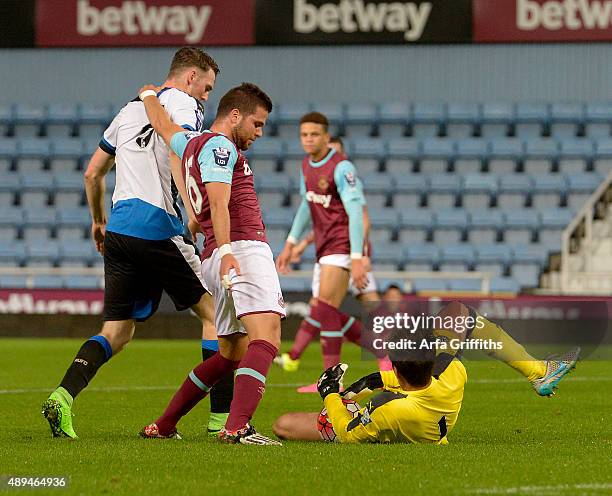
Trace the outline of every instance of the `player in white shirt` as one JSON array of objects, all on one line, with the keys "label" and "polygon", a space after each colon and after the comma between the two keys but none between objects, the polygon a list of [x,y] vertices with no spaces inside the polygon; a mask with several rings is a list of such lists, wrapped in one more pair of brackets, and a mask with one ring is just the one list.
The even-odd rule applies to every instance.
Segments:
[{"label": "player in white shirt", "polygon": [[[142,102],[137,97],[121,109],[105,132],[89,163],[85,176],[85,184],[92,220],[92,237],[98,250],[104,257],[105,281],[104,322],[101,332],[83,344],[58,387],[43,405],[43,414],[48,421],[54,437],[77,437],[72,425],[72,402],[94,376],[99,368],[132,339],[136,321],[144,321],[156,311],[163,290],[170,296],[178,311],[191,308],[203,322],[203,351],[204,359],[215,354],[216,334],[212,301],[201,278],[199,258],[194,246],[183,239],[184,228],[177,202],[178,188],[184,188],[179,163],[169,163],[169,149],[150,125]],[[185,47],[177,51],[172,61],[168,76],[158,97],[175,123],[188,130],[202,130],[204,113],[199,100],[206,101],[214,86],[219,69],[215,61],[199,48]],[[220,402],[227,403],[226,411],[210,417],[209,430],[218,430],[224,425],[231,400],[232,380],[229,376]],[[117,170],[112,209],[108,220],[104,207],[105,177],[114,164]],[[193,212],[186,206],[190,219],[195,219]]]}]

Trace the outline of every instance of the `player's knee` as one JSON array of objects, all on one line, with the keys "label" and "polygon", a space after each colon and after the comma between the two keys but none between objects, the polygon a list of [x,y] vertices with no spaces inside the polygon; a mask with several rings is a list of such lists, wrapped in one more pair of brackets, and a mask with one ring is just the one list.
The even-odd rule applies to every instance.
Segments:
[{"label": "player's knee", "polygon": [[135,325],[133,321],[122,321],[106,322],[100,334],[105,337],[111,346],[114,355],[122,350],[132,339],[135,329]]},{"label": "player's knee", "polygon": [[290,435],[291,429],[291,422],[288,415],[283,415],[277,419],[272,426],[273,432],[278,438],[283,439],[288,439]]}]

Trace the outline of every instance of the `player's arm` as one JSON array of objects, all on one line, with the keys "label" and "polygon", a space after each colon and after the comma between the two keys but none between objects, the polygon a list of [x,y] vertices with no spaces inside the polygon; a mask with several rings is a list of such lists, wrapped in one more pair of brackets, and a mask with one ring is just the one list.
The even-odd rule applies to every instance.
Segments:
[{"label": "player's arm", "polygon": [[314,242],[314,232],[312,229],[305,238],[300,241],[292,248],[291,255],[291,263],[299,263],[302,255],[306,249],[310,244]]},{"label": "player's arm", "polygon": [[364,228],[363,215],[363,188],[361,182],[357,179],[355,166],[350,162],[346,160],[338,164],[334,172],[334,179],[343,204],[349,220],[349,231],[350,247],[352,264],[351,273],[355,286],[360,289],[364,288],[367,283],[367,275],[363,261]]},{"label": "player's arm", "polygon": [[91,228],[92,238],[99,253],[103,254],[104,250],[104,241],[107,218],[104,204],[105,192],[105,177],[113,166],[115,162],[114,157],[114,151],[111,144],[102,145],[108,147],[106,151],[101,148],[97,148],[90,159],[84,177],[86,195],[92,220],[92,224]]},{"label": "player's arm", "polygon": [[142,100],[150,123],[155,130],[162,138],[169,147],[171,147],[172,137],[177,133],[183,132],[186,130],[172,121],[168,113],[167,113],[157,97],[156,87],[152,85],[145,85],[139,92],[140,99]]},{"label": "player's arm", "polygon": [[341,394],[342,398],[349,399],[358,402],[363,398],[371,394],[376,390],[382,389],[385,385],[380,372],[375,372],[363,377],[349,386]]},{"label": "player's arm", "polygon": [[240,276],[240,267],[231,250],[229,202],[230,198],[233,172],[238,156],[235,146],[226,137],[217,136],[208,140],[200,153],[198,160],[201,178],[205,186],[209,202],[214,236],[221,256],[220,277],[228,290],[230,286],[229,271],[233,268]]},{"label": "player's arm", "polygon": [[283,249],[277,258],[276,263],[277,268],[281,273],[285,273],[289,271],[289,265],[293,249],[304,234],[310,228],[312,221],[310,211],[306,197],[306,190],[303,176],[301,174],[300,188],[300,192],[302,196],[302,201],[294,218],[291,229]]},{"label": "player's arm", "polygon": [[324,403],[327,410],[327,414],[332,424],[334,431],[337,435],[341,443],[370,443],[378,441],[378,429],[375,423],[371,422],[366,424],[361,423],[361,415],[355,418],[353,418],[344,405],[339,394],[335,393],[329,395],[324,399]]},{"label": "player's arm", "polygon": [[191,203],[191,200],[187,191],[182,172],[182,165],[181,160],[172,150],[169,155],[169,160],[171,169],[172,177],[176,186],[188,216],[188,227],[194,241],[195,243],[197,232],[201,232],[201,230]]}]

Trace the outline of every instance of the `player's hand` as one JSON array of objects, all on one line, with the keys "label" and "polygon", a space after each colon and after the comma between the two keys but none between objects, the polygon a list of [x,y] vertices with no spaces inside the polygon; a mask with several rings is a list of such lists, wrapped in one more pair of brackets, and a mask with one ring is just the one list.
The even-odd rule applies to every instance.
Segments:
[{"label": "player's hand", "polygon": [[290,267],[290,263],[292,252],[293,245],[290,243],[286,243],[283,249],[276,259],[276,265],[278,272],[282,274],[286,274],[290,272],[291,268]]},{"label": "player's hand", "polygon": [[143,91],[150,90],[155,91],[157,94],[159,90],[161,88],[151,84],[147,84],[140,88],[140,89],[138,93],[139,95],[142,94]]},{"label": "player's hand", "polygon": [[194,244],[197,242],[197,234],[202,232],[201,226],[200,226],[199,222],[195,219],[189,219],[188,222],[188,229],[192,237]]},{"label": "player's hand", "polygon": [[241,275],[241,271],[240,266],[233,254],[230,253],[225,255],[221,258],[220,269],[220,275],[222,283],[226,290],[231,290],[231,281],[229,273],[232,269],[234,270],[236,275]]},{"label": "player's hand", "polygon": [[322,399],[323,399],[330,394],[339,392],[342,386],[342,381],[345,373],[348,368],[348,364],[340,363],[324,371],[317,383],[317,389]]},{"label": "player's hand", "polygon": [[104,255],[104,243],[105,235],[106,223],[99,223],[93,222],[91,228],[92,239],[93,239],[96,249],[101,255]]},{"label": "player's hand", "polygon": [[369,256],[365,256],[361,259],[363,260],[364,269],[366,273],[366,274],[372,270],[371,259]]},{"label": "player's hand", "polygon": [[362,259],[352,259],[351,268],[351,275],[354,286],[358,289],[362,290],[367,286],[368,282],[367,271],[365,270],[363,257]]},{"label": "player's hand", "polygon": [[290,262],[293,263],[299,263],[304,252],[308,244],[303,241],[302,241],[292,248],[291,253]]},{"label": "player's hand", "polygon": [[384,387],[383,381],[380,372],[376,372],[363,377],[349,386],[341,395],[344,398],[351,399],[361,393],[370,394],[376,389],[380,389]]}]

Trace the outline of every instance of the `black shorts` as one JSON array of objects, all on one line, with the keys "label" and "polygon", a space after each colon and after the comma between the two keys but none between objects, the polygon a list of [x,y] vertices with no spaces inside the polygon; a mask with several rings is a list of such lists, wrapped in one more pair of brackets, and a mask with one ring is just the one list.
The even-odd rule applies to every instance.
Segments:
[{"label": "black shorts", "polygon": [[169,295],[178,310],[184,310],[196,304],[207,291],[201,279],[199,259],[196,254],[194,246],[188,243],[180,236],[165,240],[148,240],[106,231],[104,245],[104,260],[105,284],[103,317],[105,321],[114,321],[134,319],[143,322],[157,311],[163,290]]}]

